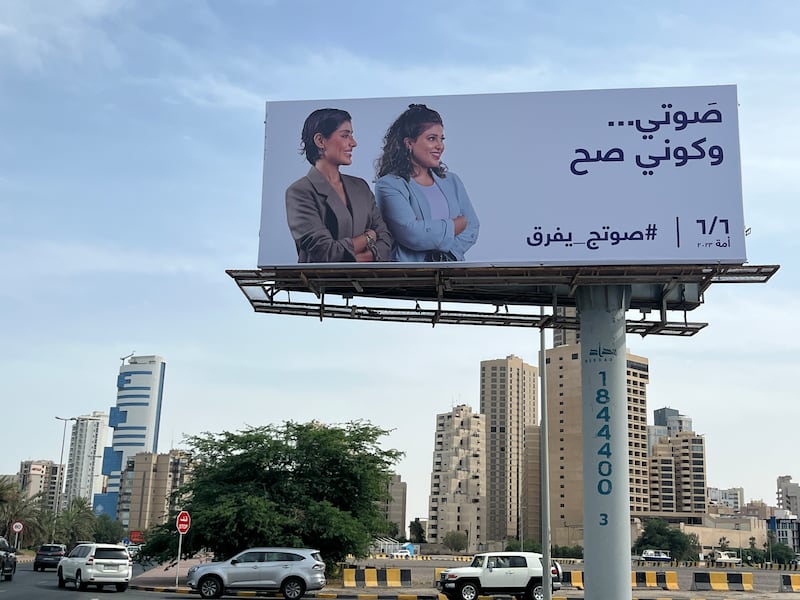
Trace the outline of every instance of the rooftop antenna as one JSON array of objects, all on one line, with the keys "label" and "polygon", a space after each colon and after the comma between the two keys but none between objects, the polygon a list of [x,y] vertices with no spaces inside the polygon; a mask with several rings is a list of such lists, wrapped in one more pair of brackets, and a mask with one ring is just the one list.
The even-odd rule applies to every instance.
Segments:
[{"label": "rooftop antenna", "polygon": [[135,352],[135,350],[128,355],[120,358],[121,361],[123,365],[125,364],[125,360],[126,360],[134,356]]}]

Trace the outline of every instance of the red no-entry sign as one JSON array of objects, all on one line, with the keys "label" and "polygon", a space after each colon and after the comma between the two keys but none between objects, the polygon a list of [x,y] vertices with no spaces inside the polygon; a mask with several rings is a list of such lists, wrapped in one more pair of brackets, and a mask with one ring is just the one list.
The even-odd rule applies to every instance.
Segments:
[{"label": "red no-entry sign", "polygon": [[177,515],[176,522],[176,526],[179,533],[183,534],[187,533],[190,528],[191,524],[191,517],[188,511],[182,511]]}]

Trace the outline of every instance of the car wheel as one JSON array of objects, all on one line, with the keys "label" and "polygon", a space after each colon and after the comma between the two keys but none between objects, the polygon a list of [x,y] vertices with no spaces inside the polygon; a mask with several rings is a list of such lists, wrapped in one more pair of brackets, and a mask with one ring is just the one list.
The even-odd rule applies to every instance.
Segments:
[{"label": "car wheel", "polygon": [[223,589],[221,580],[216,576],[206,576],[199,581],[198,588],[199,593],[202,598],[218,598],[222,595]]},{"label": "car wheel", "polygon": [[461,600],[477,600],[477,598],[480,594],[480,591],[476,583],[471,582],[467,582],[460,585],[458,595]]},{"label": "car wheel", "polygon": [[532,586],[529,590],[529,600],[543,600],[544,596],[542,583],[540,581]]},{"label": "car wheel", "polygon": [[77,590],[84,591],[87,589],[87,583],[82,580],[82,575],[80,570],[78,570],[75,575],[75,586]]},{"label": "car wheel", "polygon": [[293,577],[284,581],[281,587],[281,593],[286,600],[297,600],[304,595],[306,586],[303,580],[298,578]]},{"label": "car wheel", "polygon": [[122,592],[126,591],[128,587],[128,583],[118,583],[116,584],[115,584],[117,593],[118,592]]},{"label": "car wheel", "polygon": [[15,571],[15,567],[11,572],[6,574],[4,577],[5,581],[10,581],[14,578],[13,577]]},{"label": "car wheel", "polygon": [[60,588],[64,588],[66,584],[66,582],[64,578],[63,579],[63,574],[61,569],[58,569],[57,573],[58,577],[58,587]]}]

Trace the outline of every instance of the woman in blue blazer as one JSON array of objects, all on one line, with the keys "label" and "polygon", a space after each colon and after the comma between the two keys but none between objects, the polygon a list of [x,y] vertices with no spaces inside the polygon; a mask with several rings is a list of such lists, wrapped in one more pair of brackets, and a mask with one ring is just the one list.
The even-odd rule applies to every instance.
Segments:
[{"label": "woman in blue blazer", "polygon": [[458,176],[449,171],[441,159],[444,149],[443,123],[439,113],[421,104],[413,104],[392,123],[385,136],[383,150],[377,164],[376,201],[394,241],[391,260],[406,262],[435,262],[464,261],[466,252],[477,242],[479,222],[463,184]]}]

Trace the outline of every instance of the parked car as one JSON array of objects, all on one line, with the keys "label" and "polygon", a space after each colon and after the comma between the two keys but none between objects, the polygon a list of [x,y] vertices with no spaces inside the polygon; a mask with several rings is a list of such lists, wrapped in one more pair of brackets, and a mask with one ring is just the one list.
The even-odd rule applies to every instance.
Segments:
[{"label": "parked car", "polygon": [[412,556],[409,550],[407,549],[399,549],[399,550],[392,552],[391,555],[392,558],[409,558]]},{"label": "parked car", "polygon": [[313,549],[260,547],[246,550],[225,561],[207,563],[190,567],[188,574],[188,584],[192,591],[199,593],[202,598],[219,598],[223,593],[243,591],[280,591],[286,600],[298,600],[308,591],[321,589],[326,585],[325,566],[319,551]]},{"label": "parked car", "polygon": [[67,582],[73,582],[77,590],[86,590],[88,585],[94,585],[101,591],[105,585],[114,585],[117,591],[126,591],[132,576],[132,561],[125,546],[117,544],[85,543],[79,543],[66,557],[62,558],[57,567],[58,581],[58,588],[64,588]]},{"label": "parked car", "polygon": [[66,554],[66,546],[61,544],[43,544],[38,548],[34,559],[33,568],[34,571],[42,570],[43,571],[47,568],[57,568],[60,561]]},{"label": "parked car", "polygon": [[0,537],[0,577],[7,581],[11,581],[15,573],[17,564],[16,549],[9,544],[5,538]]}]

